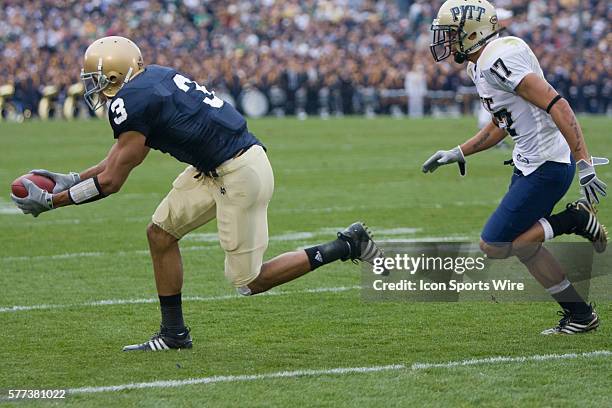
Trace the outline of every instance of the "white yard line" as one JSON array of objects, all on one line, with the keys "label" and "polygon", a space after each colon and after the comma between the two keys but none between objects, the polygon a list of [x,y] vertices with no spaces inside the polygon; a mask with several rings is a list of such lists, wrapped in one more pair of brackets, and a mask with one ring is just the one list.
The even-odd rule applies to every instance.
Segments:
[{"label": "white yard line", "polygon": [[500,356],[477,359],[470,359],[457,361],[453,361],[441,363],[416,363],[411,366],[411,370],[416,370],[436,368],[450,368],[477,365],[487,365],[503,363],[521,363],[538,361],[559,360],[581,358],[604,357],[608,357],[612,356],[612,351],[605,350],[580,353],[554,354],[538,355],[511,357]]},{"label": "white yard line", "polygon": [[111,392],[148,388],[163,388],[178,387],[187,385],[206,384],[225,382],[239,382],[261,380],[283,378],[308,377],[326,375],[343,375],[355,373],[368,373],[384,371],[405,369],[405,365],[394,365],[362,367],[337,368],[321,370],[308,370],[286,371],[265,374],[243,375],[217,376],[196,378],[181,380],[176,380],[158,381],[143,383],[132,383],[112,386],[75,388],[66,390],[69,394]]},{"label": "white yard line", "polygon": [[[488,206],[493,207],[499,204],[499,200],[492,200],[486,201],[481,200],[468,202],[460,201],[446,203],[445,205],[437,204],[425,204],[406,206],[397,205],[349,206],[335,206],[316,208],[311,207],[303,208],[281,208],[273,210],[276,213],[287,213],[291,214],[296,213],[325,213],[370,210],[413,208],[433,208],[440,209],[448,207],[455,207]],[[33,220],[28,216],[28,227],[34,227],[58,224],[94,224],[105,223],[115,218],[89,218],[85,219]],[[23,216],[22,212],[11,202],[0,199],[0,215],[8,215]],[[146,198],[157,198],[161,199],[162,195],[156,193],[146,194],[139,194],[135,193],[122,195],[128,200]],[[147,222],[151,217],[141,216],[139,217],[129,217],[123,220],[125,222]],[[19,225],[24,225],[21,221]],[[10,218],[14,220],[15,216]]]},{"label": "white yard line", "polygon": [[[269,241],[294,241],[307,240],[319,237],[334,237],[337,232],[342,230],[346,227],[323,228],[313,231],[291,231],[269,237]],[[420,228],[406,227],[390,228],[386,229],[373,227],[372,229],[376,237],[389,237],[411,235],[413,235],[423,230]],[[210,232],[208,233],[195,233],[189,234],[183,238],[184,241],[199,242],[218,242],[218,233]]]},{"label": "white yard line", "polygon": [[116,254],[100,252],[78,252],[74,253],[68,253],[51,255],[31,256],[11,256],[1,257],[0,260],[9,262],[12,261],[45,260],[67,259],[74,258],[95,257],[99,257],[107,255],[116,255]]},{"label": "white yard line", "polygon": [[374,239],[376,242],[385,243],[413,243],[426,242],[430,243],[437,242],[463,242],[461,241],[475,242],[475,236],[454,236],[450,236],[438,237],[428,236],[413,238],[406,238]]},{"label": "white yard line", "polygon": [[[422,230],[420,228],[404,227],[385,229],[373,228],[375,236],[375,240],[379,242],[398,242],[402,243],[427,242],[441,242],[474,240],[474,237],[464,236],[452,237],[454,236],[438,237],[428,236],[409,238],[405,238],[406,234],[412,236]],[[149,255],[149,250],[132,250],[128,251],[108,252],[80,252],[46,255],[22,256],[4,256],[0,257],[0,262],[42,261],[72,259],[73,258],[116,256]],[[313,232],[288,232],[270,236],[269,239],[272,242],[289,242],[308,241],[317,238],[334,237],[336,232],[344,228],[339,227],[337,228],[325,228],[317,230]],[[208,250],[212,248],[218,248],[218,237],[217,233],[195,233],[186,236],[183,240],[185,242],[196,242],[209,243],[214,245],[200,245],[182,246],[180,251],[197,251]]]},{"label": "white yard line", "polygon": [[[350,211],[377,210],[392,209],[429,208],[441,209],[451,207],[461,207],[484,206],[493,208],[499,204],[499,200],[480,200],[476,201],[458,201],[447,203],[444,205],[437,203],[405,206],[399,205],[391,205],[335,206],[316,208],[311,207],[303,208],[295,208],[297,207],[273,209],[275,213],[297,214],[310,213],[330,213],[334,212],[343,213]],[[97,224],[106,223],[116,218],[96,218],[72,219],[38,219],[34,220],[29,215],[26,222],[29,227],[41,227],[49,225],[74,224]],[[4,201],[0,198],[0,215],[16,215],[23,216],[22,212],[11,202]],[[144,223],[150,221],[150,216],[134,216],[124,218],[122,222],[137,222]],[[12,225],[24,225],[23,219],[17,221]],[[135,198],[139,194],[134,194],[127,199]],[[11,220],[15,220],[15,217],[10,217]]]},{"label": "white yard line", "polygon": [[[92,257],[113,257],[122,256],[145,255],[149,255],[149,250],[132,250],[130,251],[106,252],[79,252],[49,255],[27,256],[10,256],[0,257],[0,261],[8,262],[21,261],[45,261],[50,260]],[[215,245],[205,245],[203,246],[188,246],[180,248],[182,252],[206,250],[217,246]]]},{"label": "white yard line", "polygon": [[3,200],[5,199],[0,198],[0,215],[17,215],[22,214],[22,211],[17,208],[14,204],[14,203]]},{"label": "white yard line", "polygon": [[[476,243],[478,235],[470,236],[424,236],[413,238],[390,238],[380,237],[378,233],[374,238],[375,241],[380,244],[394,244],[417,243],[434,243],[438,242],[453,243],[462,243],[466,242],[471,243]],[[295,248],[295,250],[307,249],[309,245],[303,244]]]},{"label": "white yard line", "polygon": [[154,388],[173,388],[191,385],[200,385],[216,383],[229,383],[289,378],[328,376],[332,375],[337,376],[388,371],[398,371],[409,370],[414,371],[433,368],[452,368],[476,365],[487,365],[503,363],[511,363],[520,364],[528,362],[536,362],[554,360],[562,360],[582,358],[612,357],[612,351],[601,350],[592,352],[578,353],[537,355],[513,357],[505,357],[501,356],[479,359],[462,360],[443,363],[416,363],[409,366],[403,364],[357,367],[344,367],[314,370],[312,369],[306,370],[284,371],[260,374],[224,375],[176,380],[166,380],[149,382],[131,383],[109,386],[96,386],[67,389],[68,394],[84,394]]},{"label": "white yard line", "polygon": [[[134,299],[110,299],[68,304],[48,304],[26,305],[22,306],[18,305],[5,307],[0,307],[0,313],[6,313],[37,310],[46,310],[70,308],[122,305],[156,303],[160,300],[156,298],[139,298]],[[256,296],[277,296],[298,294],[319,293],[338,293],[361,289],[361,286],[341,286],[339,287],[324,287],[293,291],[270,291]],[[183,301],[210,302],[232,299],[241,299],[245,297],[233,294],[229,295],[209,296],[187,296],[183,297]]]}]

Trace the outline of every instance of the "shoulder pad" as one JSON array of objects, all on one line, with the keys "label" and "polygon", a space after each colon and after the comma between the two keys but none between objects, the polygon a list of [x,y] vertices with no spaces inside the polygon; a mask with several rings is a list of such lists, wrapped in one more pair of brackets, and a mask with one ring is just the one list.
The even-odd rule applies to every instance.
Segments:
[{"label": "shoulder pad", "polygon": [[491,42],[485,49],[479,59],[478,63],[483,71],[489,69],[496,62],[498,58],[511,57],[518,54],[529,52],[529,47],[521,38],[510,36],[499,38]]}]

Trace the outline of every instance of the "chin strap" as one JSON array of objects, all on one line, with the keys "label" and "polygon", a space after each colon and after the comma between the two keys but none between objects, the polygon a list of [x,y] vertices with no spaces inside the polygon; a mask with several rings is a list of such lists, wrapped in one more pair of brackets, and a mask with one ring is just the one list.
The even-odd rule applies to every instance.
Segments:
[{"label": "chin strap", "polygon": [[462,64],[467,60],[467,54],[466,54],[462,52],[457,52],[454,56],[455,63]]},{"label": "chin strap", "polygon": [[460,64],[464,63],[467,59],[468,55],[478,48],[484,45],[492,38],[498,35],[502,32],[506,30],[506,27],[503,27],[498,30],[494,32],[480,40],[475,44],[466,50],[464,50],[461,41],[460,46],[462,50],[461,52],[457,52],[454,57],[455,61]]},{"label": "chin strap", "polygon": [[467,53],[464,51],[463,44],[461,37],[461,33],[464,33],[463,28],[464,28],[467,15],[467,10],[463,7],[461,19],[457,31],[459,49],[461,50],[454,55],[455,62],[462,64],[467,58]]},{"label": "chin strap", "polygon": [[130,67],[124,79],[123,84],[126,84],[131,78],[133,72],[133,68],[131,67]]}]

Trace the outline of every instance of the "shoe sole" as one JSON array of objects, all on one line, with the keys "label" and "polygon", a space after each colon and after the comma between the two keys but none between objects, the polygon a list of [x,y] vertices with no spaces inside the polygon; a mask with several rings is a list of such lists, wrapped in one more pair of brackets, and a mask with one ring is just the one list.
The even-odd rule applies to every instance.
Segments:
[{"label": "shoe sole", "polygon": [[[122,350],[124,352],[132,352],[136,351],[145,352],[153,352],[166,351],[186,349],[191,349],[193,345],[193,341],[189,341],[191,342],[185,344],[180,347],[170,347],[166,345],[165,347],[160,345],[151,346],[148,342],[139,344],[124,346]],[[141,347],[145,347],[147,346],[150,348],[139,348]]]},{"label": "shoe sole", "polygon": [[563,335],[567,336],[574,335],[587,334],[585,333],[593,332],[597,330],[599,326],[595,326],[597,327],[590,328],[586,330],[578,332],[569,333],[561,331],[547,332],[547,331],[552,329],[548,329],[540,333],[542,335]]},{"label": "shoe sole", "polygon": [[576,204],[577,207],[586,211],[592,216],[594,220],[599,226],[599,230],[597,236],[597,238],[591,241],[596,252],[598,253],[602,253],[606,250],[608,238],[608,233],[607,229],[605,225],[601,224],[597,218],[597,212],[596,208],[583,201],[578,201]]},{"label": "shoe sole", "polygon": [[600,224],[600,235],[599,239],[595,242],[593,244],[595,249],[597,253],[602,253],[606,250],[608,238],[608,232],[606,227],[602,224]]},{"label": "shoe sole", "polygon": [[[358,231],[350,231],[357,234],[357,236],[365,234],[368,240],[364,242],[361,238],[358,242],[360,241],[359,256],[351,260],[355,263],[358,261],[364,262],[372,264],[372,262],[362,259],[363,256],[367,254],[374,259],[376,258],[375,254],[383,255],[384,253],[378,246],[373,239],[373,235],[365,223],[359,221],[352,224],[347,229],[347,230],[354,229]],[[345,240],[348,238],[344,234],[346,230],[341,232],[338,232],[338,237]]]},{"label": "shoe sole", "polygon": [[123,347],[122,352],[155,352],[166,351],[170,351],[174,350],[179,351],[183,349],[191,349],[192,345],[190,343],[190,345],[177,348],[171,348],[158,350],[158,349],[153,350],[153,349],[132,348],[127,348],[131,346],[127,346]]},{"label": "shoe sole", "polygon": [[596,316],[593,322],[592,320],[587,327],[581,328],[581,330],[575,332],[570,330],[566,331],[563,331],[557,327],[545,330],[540,333],[542,335],[569,335],[584,334],[592,331],[596,331],[600,325],[600,321],[598,316]]},{"label": "shoe sole", "polygon": [[[361,254],[358,259],[369,264],[373,265],[373,263],[369,261],[362,260],[361,258],[364,254],[364,252],[368,253],[372,253],[372,256],[377,255],[374,259],[378,257],[382,257],[384,255],[384,251],[381,250],[373,239],[373,234],[364,222],[359,222],[359,224],[367,236],[369,241],[365,244],[365,248],[361,248]],[[368,246],[371,242],[372,247],[368,248]]]},{"label": "shoe sole", "polygon": [[584,330],[579,332],[570,332],[558,331],[551,333],[547,333],[543,332],[540,334],[545,335],[565,335],[567,336],[572,335],[576,335],[585,334],[591,332],[597,331],[599,324],[597,326],[590,328]]}]

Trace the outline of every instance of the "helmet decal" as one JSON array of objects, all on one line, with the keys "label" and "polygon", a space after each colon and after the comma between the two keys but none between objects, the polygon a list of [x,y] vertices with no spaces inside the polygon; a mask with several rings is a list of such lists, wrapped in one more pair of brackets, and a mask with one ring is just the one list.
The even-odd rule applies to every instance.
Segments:
[{"label": "helmet decal", "polygon": [[480,22],[483,14],[486,12],[486,9],[482,7],[473,5],[464,5],[451,8],[452,17],[454,21],[459,21],[462,16],[465,15],[465,19],[469,19],[470,20],[474,19]]}]

